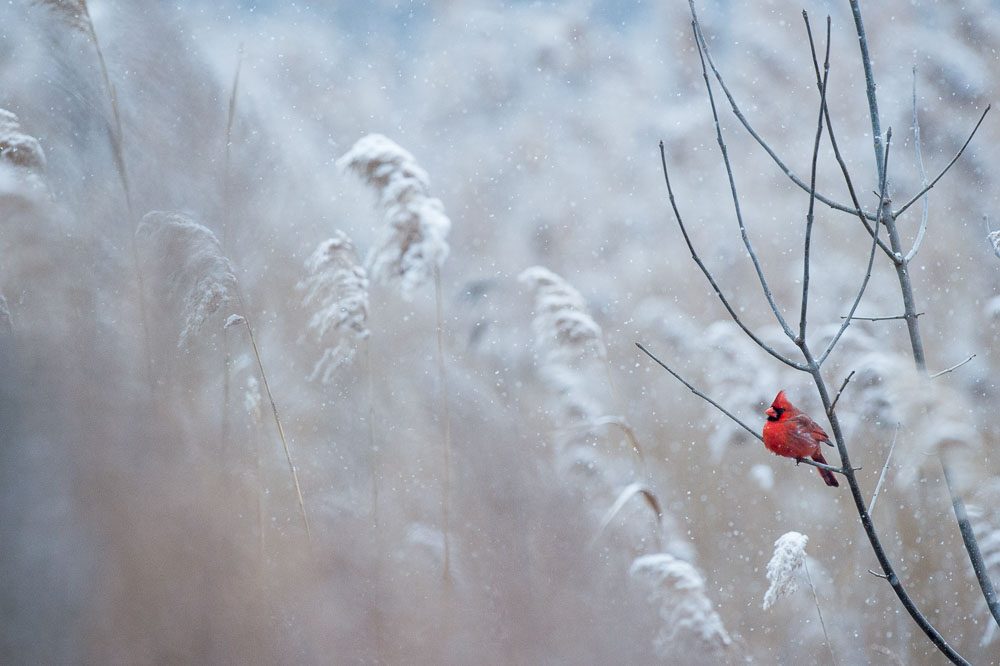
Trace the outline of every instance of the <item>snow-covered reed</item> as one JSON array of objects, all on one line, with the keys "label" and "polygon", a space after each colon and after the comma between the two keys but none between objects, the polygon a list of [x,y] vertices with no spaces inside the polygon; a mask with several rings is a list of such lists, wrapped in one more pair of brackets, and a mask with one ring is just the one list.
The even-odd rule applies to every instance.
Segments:
[{"label": "snow-covered reed", "polygon": [[658,655],[665,659],[681,660],[698,659],[697,655],[710,655],[716,659],[722,659],[733,642],[722,621],[705,592],[705,582],[698,570],[689,563],[664,553],[640,556],[634,560],[629,570],[629,576],[646,590],[648,602],[657,607],[661,624],[653,643]]},{"label": "snow-covered reed", "polygon": [[585,302],[579,292],[560,276],[540,265],[523,270],[518,279],[534,292],[534,313],[532,325],[538,374],[558,397],[566,422],[559,425],[575,424],[580,421],[591,422],[607,412],[592,390],[594,381],[593,370],[603,364],[607,355],[601,329],[588,312]]},{"label": "snow-covered reed", "polygon": [[22,131],[18,117],[10,111],[0,108],[0,160],[15,166],[39,172],[44,170],[46,162],[44,153],[38,140]]},{"label": "snow-covered reed", "polygon": [[429,196],[429,177],[409,152],[381,134],[370,134],[357,141],[337,162],[340,168],[354,172],[376,191],[387,225],[378,241],[368,254],[365,262],[371,279],[379,283],[399,282],[401,295],[407,299],[412,298],[414,291],[432,279],[450,253],[447,238],[451,225],[440,200]]},{"label": "snow-covered reed", "polygon": [[223,253],[218,240],[212,231],[187,214],[179,212],[153,211],[145,215],[135,234],[138,251],[145,261],[147,269],[157,280],[163,299],[182,320],[177,342],[178,347],[184,347],[200,334],[205,323],[218,313],[220,331],[223,321],[222,316],[235,297],[236,280],[232,264]]},{"label": "snow-covered reed", "polygon": [[356,355],[358,343],[369,337],[368,320],[369,299],[367,274],[359,261],[350,238],[342,231],[336,230],[331,238],[321,242],[305,264],[307,275],[296,287],[304,293],[303,306],[314,309],[307,326],[324,346],[321,357],[315,364],[309,380],[318,379],[325,384],[330,382],[339,368],[352,362]]},{"label": "snow-covered reed", "polygon": [[762,606],[765,610],[771,607],[780,597],[791,594],[797,590],[798,585],[796,576],[804,566],[806,558],[805,547],[808,541],[808,536],[795,531],[791,531],[784,534],[776,540],[772,557],[767,566],[766,577],[770,582],[770,586],[766,592]]}]

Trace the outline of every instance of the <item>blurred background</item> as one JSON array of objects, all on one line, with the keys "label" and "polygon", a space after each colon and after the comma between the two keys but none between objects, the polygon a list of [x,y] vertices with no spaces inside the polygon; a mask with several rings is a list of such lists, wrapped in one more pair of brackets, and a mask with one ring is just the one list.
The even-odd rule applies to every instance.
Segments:
[{"label": "blurred background", "polygon": [[[0,662],[13,663],[831,663],[816,604],[839,663],[936,664],[942,660],[883,581],[846,487],[828,489],[813,470],[778,458],[640,353],[637,341],[757,430],[778,390],[827,426],[814,385],[743,337],[690,257],[668,203],[657,146],[663,140],[675,196],[692,241],[746,324],[787,354],[797,352],[777,327],[740,237],[686,3],[552,2],[166,3],[162,2],[6,2],[0,12],[0,239],[0,475]],[[853,323],[823,369],[833,391],[854,370],[837,408],[863,491],[870,498],[895,436],[896,446],[872,517],[917,607],[973,663],[995,663],[1000,644],[960,540],[936,453],[950,451],[988,561],[1000,563],[1000,463],[996,460],[1000,311],[1000,260],[986,234],[999,227],[995,117],[991,112],[956,166],[930,192],[926,232],[911,269],[930,373],[976,358],[929,384],[914,373],[905,326],[899,320]],[[873,208],[878,188],[865,83],[848,2],[768,3],[718,0],[696,4],[711,53],[743,113],[793,173],[808,181],[819,101],[801,9],[808,10],[818,41],[832,18],[829,106],[838,141],[864,207]],[[960,148],[996,91],[1000,19],[995,2],[871,4],[863,7],[884,130],[892,128],[889,193],[896,209],[922,189],[913,123],[914,81],[924,169],[933,179]],[[371,284],[365,347],[327,383],[310,378],[326,344],[315,335],[300,285],[315,247],[341,229],[364,259],[386,226],[376,193],[334,162],[369,133],[381,133],[414,155],[451,222],[450,254],[440,268],[440,302],[429,282],[407,301],[392,284]],[[743,130],[717,86],[713,88],[746,227],[780,308],[797,322],[807,197]],[[822,351],[848,311],[864,274],[872,242],[855,217],[818,204],[813,235],[809,343]],[[209,249],[228,260],[238,291],[182,345],[191,304],[176,292],[191,264],[173,261],[177,247],[142,248],[135,235],[143,215],[153,210],[180,211],[215,234]],[[558,274],[600,331],[600,341],[553,369],[542,293],[517,277],[536,264]],[[762,610],[774,540],[790,530],[806,534],[810,584]],[[881,251],[857,314],[882,318],[902,313],[899,283]],[[850,200],[824,133],[816,188],[838,202]],[[274,411],[297,469],[312,536],[307,538]],[[904,248],[919,235],[921,203],[898,218]],[[222,327],[230,313],[247,317],[261,363],[244,326]],[[635,482],[647,492],[621,495]]]}]

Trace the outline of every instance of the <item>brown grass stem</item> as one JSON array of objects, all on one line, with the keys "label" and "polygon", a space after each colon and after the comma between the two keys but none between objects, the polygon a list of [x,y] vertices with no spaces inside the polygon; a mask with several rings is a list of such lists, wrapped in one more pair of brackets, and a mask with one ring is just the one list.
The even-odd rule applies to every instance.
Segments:
[{"label": "brown grass stem", "polygon": [[439,379],[441,396],[443,426],[443,481],[442,485],[443,497],[442,507],[443,517],[444,559],[444,575],[446,582],[450,583],[451,577],[450,531],[451,513],[451,432],[447,377],[444,358],[444,334],[442,292],[440,273],[440,265],[434,264],[434,276],[436,307],[436,319]]},{"label": "brown grass stem", "polygon": [[251,324],[247,316],[242,296],[238,296],[243,314],[243,321],[248,332],[263,384],[271,406],[273,416],[282,444],[295,489],[302,519],[308,541],[312,541],[310,526],[296,468],[293,462],[289,447],[265,370]]}]

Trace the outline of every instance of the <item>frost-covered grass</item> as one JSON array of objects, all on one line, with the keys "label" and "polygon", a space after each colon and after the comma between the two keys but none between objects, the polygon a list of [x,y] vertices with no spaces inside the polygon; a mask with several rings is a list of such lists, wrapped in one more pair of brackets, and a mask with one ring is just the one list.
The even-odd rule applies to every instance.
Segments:
[{"label": "frost-covered grass", "polygon": [[[684,2],[641,8],[460,3],[422,8],[258,9],[92,1],[4,4],[0,42],[0,611],[0,660],[6,663],[149,662],[361,663],[729,663],[826,663],[814,595],[799,588],[762,612],[773,545],[783,533],[809,534],[809,570],[835,653],[846,664],[889,652],[904,663],[940,663],[881,580],[847,494],[823,487],[812,470],[776,458],[638,353],[637,340],[757,428],[778,389],[819,420],[822,410],[805,377],[791,373],[741,337],[692,263],[669,213],[656,144],[665,141],[675,192],[696,246],[746,320],[771,344],[783,345],[746,261],[720,162]],[[931,373],[978,354],[972,362],[927,383],[911,373],[900,321],[853,323],[824,370],[831,387],[856,370],[837,407],[863,489],[871,496],[899,421],[898,443],[872,516],[911,594],[946,638],[974,663],[988,662],[998,647],[960,542],[934,453],[955,455],[990,566],[997,566],[995,504],[1000,264],[982,218],[998,209],[996,131],[990,118],[953,172],[933,189],[927,236],[912,270]],[[951,158],[996,88],[996,23],[986,2],[932,9],[894,3],[865,6],[885,126],[893,126],[892,195],[901,203],[921,187],[909,134],[911,66],[917,64],[923,160],[931,176]],[[807,173],[817,101],[798,9],[742,2],[698,7],[718,62],[751,119],[800,176]],[[796,309],[806,197],[723,115],[747,226],[781,308]],[[871,244],[855,219],[818,207],[814,236],[810,335],[823,342],[835,331],[858,286]],[[863,81],[845,5],[806,5],[814,17],[834,11],[830,110],[859,193],[875,189]],[[858,314],[899,315],[899,290],[890,266],[880,260]],[[819,188],[846,201],[836,164],[820,152]],[[919,203],[899,221],[906,240],[918,233]],[[308,541],[289,464],[294,466],[313,536]],[[113,91],[110,96],[93,43],[99,37]],[[230,127],[228,101],[242,56]]]}]

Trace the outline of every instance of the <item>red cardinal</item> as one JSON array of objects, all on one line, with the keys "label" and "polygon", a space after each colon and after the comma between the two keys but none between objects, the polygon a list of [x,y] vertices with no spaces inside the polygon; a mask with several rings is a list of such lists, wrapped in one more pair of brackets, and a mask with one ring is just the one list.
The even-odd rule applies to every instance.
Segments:
[{"label": "red cardinal", "polygon": [[[808,416],[797,409],[786,399],[784,391],[779,391],[770,408],[766,410],[767,420],[763,429],[763,441],[766,448],[777,455],[794,458],[803,458],[810,457],[815,461],[826,465],[826,461],[821,451],[820,442],[833,446],[824,430]],[[825,483],[829,486],[838,487],[839,483],[832,472],[817,468]]]}]

